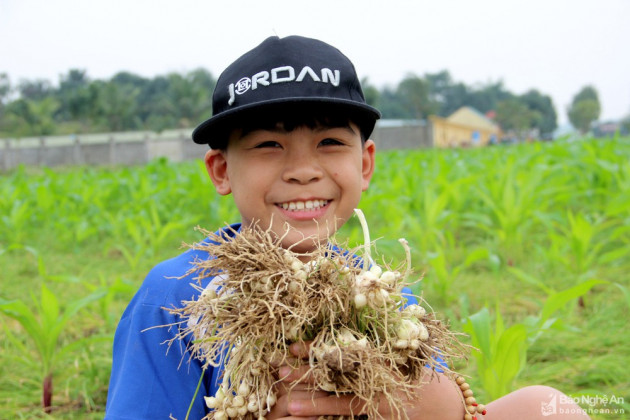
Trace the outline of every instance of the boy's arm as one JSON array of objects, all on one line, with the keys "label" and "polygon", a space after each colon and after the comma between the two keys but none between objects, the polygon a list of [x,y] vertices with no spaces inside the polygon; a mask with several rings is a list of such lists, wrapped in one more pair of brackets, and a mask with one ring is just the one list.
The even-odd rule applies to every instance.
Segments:
[{"label": "boy's arm", "polygon": [[[181,280],[165,279],[164,273],[153,271],[147,278],[127,308],[118,325],[114,339],[113,358],[105,420],[152,418],[167,418],[171,415],[176,418],[184,419],[202,374],[202,368],[198,359],[191,359],[182,340],[175,340],[170,348],[165,343],[177,334],[177,326],[164,326],[180,321],[163,308],[171,306],[168,301],[173,289],[172,283]],[[202,397],[208,394],[208,388],[210,372],[206,372],[192,407],[191,418],[201,418],[207,413]]]},{"label": "boy's arm", "polygon": [[[447,377],[442,374],[436,374],[430,382],[419,387],[415,399],[407,400],[404,409],[409,420],[460,420],[464,418],[464,408],[457,385]],[[302,417],[307,416],[334,415],[341,415],[348,416],[352,413],[357,414],[361,408],[350,396],[339,396],[331,395],[324,398],[294,400],[289,403],[288,408],[289,415]],[[391,409],[383,397],[380,412],[384,419],[397,419],[402,417]]]}]

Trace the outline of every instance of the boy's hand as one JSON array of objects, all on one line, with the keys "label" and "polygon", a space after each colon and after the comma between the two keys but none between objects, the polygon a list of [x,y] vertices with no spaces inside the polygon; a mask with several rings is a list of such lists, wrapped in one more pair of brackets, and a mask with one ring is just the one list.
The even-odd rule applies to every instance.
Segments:
[{"label": "boy's hand", "polygon": [[[268,417],[269,419],[282,418],[300,418],[333,415],[341,415],[346,416],[364,414],[363,404],[351,395],[337,395],[322,391],[309,391],[308,388],[312,386],[312,379],[305,375],[309,367],[305,365],[295,369],[285,365],[280,368],[279,375],[284,386],[279,387],[279,393],[278,402]],[[405,399],[404,408],[409,420],[427,420],[431,419],[450,420],[461,420],[464,415],[464,408],[462,403],[460,390],[455,383],[443,374],[435,374],[429,382],[419,387],[415,399]],[[304,359],[308,358],[308,343],[303,344],[295,343],[289,349],[296,358]],[[385,398],[382,398],[380,413],[384,418],[399,418],[404,417],[391,410]],[[288,392],[287,385],[297,380],[302,381]],[[271,416],[278,413],[279,417]],[[425,380],[429,381],[429,375]]]},{"label": "boy's hand", "polygon": [[312,417],[314,420],[318,417],[314,415],[308,416],[293,416],[290,410],[291,404],[294,404],[299,401],[306,401],[311,402],[326,397],[329,393],[322,391],[315,391],[309,390],[310,385],[304,384],[298,384],[292,387],[282,382],[276,385],[277,397],[277,401],[270,412],[265,417],[269,420],[283,419],[283,420],[299,418],[303,420],[306,417]]},{"label": "boy's hand", "polygon": [[[327,392],[314,390],[309,379],[293,385],[290,384],[300,379],[302,374],[308,370],[308,366],[304,365],[298,369],[294,369],[287,365],[283,366],[277,366],[279,369],[279,377],[280,381],[275,385],[277,400],[271,411],[265,417],[269,420],[274,420],[279,419],[286,420],[299,418],[302,420],[311,416],[313,420],[317,419],[316,415],[308,416],[292,416],[289,410],[290,403],[297,401],[311,401],[329,396]],[[291,346],[291,352],[297,359],[308,359],[308,346],[304,346],[296,344]]]}]

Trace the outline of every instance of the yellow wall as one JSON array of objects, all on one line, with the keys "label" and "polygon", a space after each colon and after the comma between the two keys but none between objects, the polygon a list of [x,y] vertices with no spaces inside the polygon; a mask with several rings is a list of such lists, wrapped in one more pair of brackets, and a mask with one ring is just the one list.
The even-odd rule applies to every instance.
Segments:
[{"label": "yellow wall", "polygon": [[[499,128],[490,121],[480,116],[474,111],[465,107],[457,111],[448,118],[443,118],[436,116],[429,116],[432,126],[434,147],[452,147],[483,146],[488,144],[492,136],[498,139],[499,135]],[[476,144],[473,140],[475,132],[478,133]]]}]

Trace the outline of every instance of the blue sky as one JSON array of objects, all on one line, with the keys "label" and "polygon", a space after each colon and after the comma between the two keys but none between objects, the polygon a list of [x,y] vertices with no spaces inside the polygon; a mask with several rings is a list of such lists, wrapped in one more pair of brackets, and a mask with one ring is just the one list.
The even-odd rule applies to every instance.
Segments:
[{"label": "blue sky", "polygon": [[13,84],[22,79],[47,79],[54,83],[71,68],[86,69],[90,78],[108,78],[123,69],[148,77],[175,71],[182,73],[202,66],[217,76],[226,65],[270,35],[285,36],[295,34],[319,38],[340,48],[355,64],[359,73],[377,86],[394,85],[409,73],[422,74],[448,69],[455,80],[471,85],[502,81],[509,90],[520,94],[533,87],[552,96],[561,123],[566,122],[566,109],[574,95],[585,85],[591,84],[599,91],[602,104],[602,119],[617,119],[630,114],[630,57],[628,43],[630,39],[630,0],[479,0],[475,1],[453,0],[432,1],[390,0],[247,1],[137,0],[0,0],[0,72],[7,72]]}]

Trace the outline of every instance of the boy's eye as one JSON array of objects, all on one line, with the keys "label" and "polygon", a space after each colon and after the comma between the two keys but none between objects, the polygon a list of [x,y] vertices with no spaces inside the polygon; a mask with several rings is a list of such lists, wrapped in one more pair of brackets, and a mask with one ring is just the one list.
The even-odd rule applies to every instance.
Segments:
[{"label": "boy's eye", "polygon": [[281,147],[279,143],[274,141],[265,141],[256,145],[255,148],[277,148]]},{"label": "boy's eye", "polygon": [[332,138],[325,138],[327,139],[323,139],[320,143],[320,145],[324,146],[333,145],[342,145],[344,144],[340,141],[336,139]]}]

